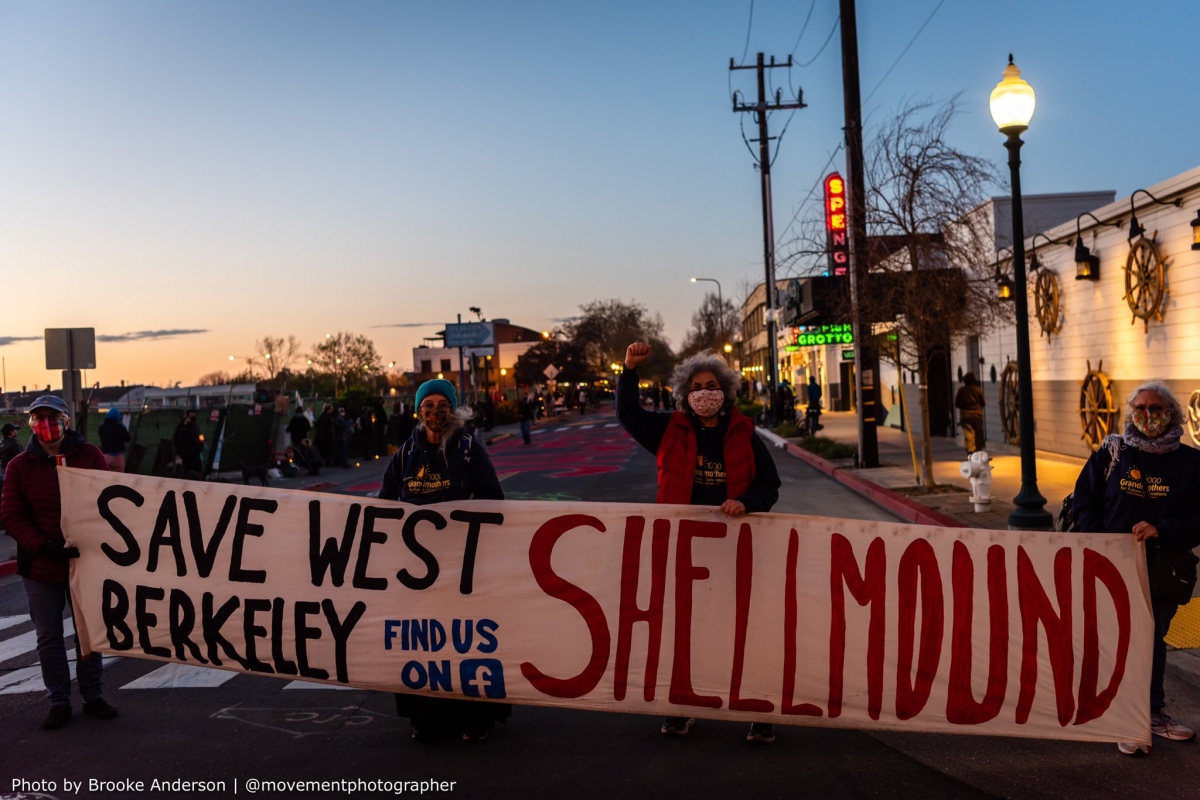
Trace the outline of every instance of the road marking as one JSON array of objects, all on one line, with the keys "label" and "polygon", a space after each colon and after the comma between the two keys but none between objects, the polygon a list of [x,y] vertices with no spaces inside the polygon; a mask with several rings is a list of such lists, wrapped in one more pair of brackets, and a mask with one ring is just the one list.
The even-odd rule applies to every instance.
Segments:
[{"label": "road marking", "polygon": [[[0,664],[36,649],[37,639],[37,634],[35,629],[19,635],[0,643]],[[74,633],[73,618],[65,618],[63,624],[64,638]]]},{"label": "road marking", "polygon": [[595,425],[593,424],[587,424],[585,425],[577,426],[577,430],[587,430],[595,427]]},{"label": "road marking", "polygon": [[29,615],[23,615],[17,616],[0,617],[0,631],[20,624],[30,620]]},{"label": "road marking", "polygon": [[308,681],[291,681],[282,688],[286,690],[311,690],[315,689],[322,690],[343,690],[362,691],[356,687],[326,684]]},{"label": "road marking", "polygon": [[603,426],[606,428],[610,428],[619,427],[620,423],[619,423],[613,422],[615,423],[608,423]]},{"label": "road marking", "polygon": [[[6,695],[39,692],[45,692],[45,686],[41,674],[40,663],[33,666],[10,671],[0,675],[0,695]],[[104,667],[108,667],[111,663],[122,660],[118,657],[105,656],[103,660]],[[76,661],[73,651],[68,651],[68,668]]]},{"label": "road marking", "polygon": [[169,663],[121,687],[123,689],[215,688],[236,677],[241,673],[214,668],[187,664]]}]

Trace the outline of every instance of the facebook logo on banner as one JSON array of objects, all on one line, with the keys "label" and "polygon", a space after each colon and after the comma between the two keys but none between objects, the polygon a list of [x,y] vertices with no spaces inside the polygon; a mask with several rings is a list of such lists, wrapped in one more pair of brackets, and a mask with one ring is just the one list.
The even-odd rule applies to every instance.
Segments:
[{"label": "facebook logo on banner", "polygon": [[502,663],[496,659],[465,659],[460,664],[460,684],[462,693],[468,697],[485,697],[491,699],[504,699],[506,695]]}]

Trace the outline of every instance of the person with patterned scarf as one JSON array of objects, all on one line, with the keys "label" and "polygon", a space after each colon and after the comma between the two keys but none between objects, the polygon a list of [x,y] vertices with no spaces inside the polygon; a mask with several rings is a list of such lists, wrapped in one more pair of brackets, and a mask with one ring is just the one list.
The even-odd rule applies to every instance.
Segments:
[{"label": "person with patterned scarf", "polygon": [[[1200,545],[1200,505],[1195,501],[1200,494],[1200,451],[1182,444],[1184,413],[1168,385],[1156,379],[1138,386],[1127,398],[1126,421],[1123,435],[1110,435],[1086,463],[1075,486],[1072,507],[1075,529],[1084,532],[1128,533],[1144,544],[1150,569],[1163,548],[1194,548]],[[1154,623],[1152,671],[1150,693],[1151,733],[1168,740],[1185,741],[1195,737],[1194,730],[1175,721],[1165,711],[1164,677],[1166,658],[1165,637],[1178,607],[1174,602],[1152,596]],[[1119,743],[1120,752],[1129,755],[1149,754],[1149,747],[1132,743]]]}]

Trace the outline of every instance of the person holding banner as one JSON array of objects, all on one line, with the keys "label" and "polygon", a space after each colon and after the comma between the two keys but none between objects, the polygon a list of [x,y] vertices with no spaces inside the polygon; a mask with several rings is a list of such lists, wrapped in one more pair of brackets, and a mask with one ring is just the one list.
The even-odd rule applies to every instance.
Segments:
[{"label": "person holding banner", "polygon": [[[740,377],[722,358],[706,351],[684,360],[675,369],[669,384],[681,410],[660,412],[643,409],[639,400],[637,367],[650,356],[651,345],[637,341],[627,347],[623,372],[618,377],[616,408],[619,421],[632,438],[658,458],[658,503],[719,506],[724,513],[737,518],[748,513],[769,511],[777,500],[781,483],[772,456],[754,430],[754,424],[735,407]],[[695,719],[667,716],[660,729],[663,735],[686,736]],[[772,723],[752,723],[746,740],[767,744],[776,740]]]},{"label": "person holding banner", "polygon": [[[30,615],[36,630],[38,659],[51,706],[42,728],[49,731],[66,725],[72,718],[70,669],[65,646],[63,613],[70,605],[68,579],[70,559],[79,553],[66,545],[60,523],[61,503],[56,467],[61,466],[108,471],[101,449],[84,441],[84,437],[70,428],[68,405],[59,397],[44,394],[30,405],[30,427],[34,434],[25,450],[8,464],[0,502],[0,519],[17,543],[17,572],[22,576]],[[103,699],[103,664],[99,651],[83,658],[76,640],[76,672],[85,715],[104,720],[117,716],[117,711]]]},{"label": "person holding banner", "polygon": [[[432,379],[421,384],[416,393],[416,403],[419,422],[412,434],[393,457],[384,475],[379,498],[421,505],[476,499],[504,500],[503,492],[485,447],[464,428],[471,410],[458,407],[453,383],[440,379]],[[512,711],[509,704],[397,694],[396,704],[399,715],[410,718],[413,726],[412,737],[421,743],[461,736],[464,741],[486,740],[496,721],[508,719]]]},{"label": "person holding banner", "polygon": [[[1150,381],[1139,386],[1128,398],[1124,434],[1110,436],[1086,463],[1076,484],[1071,507],[1075,530],[1086,532],[1132,533],[1138,542],[1144,542],[1151,581],[1151,597],[1154,619],[1153,653],[1150,692],[1151,734],[1178,742],[1195,738],[1194,730],[1173,720],[1165,711],[1164,677],[1166,658],[1166,635],[1178,607],[1178,598],[1161,597],[1154,587],[1155,564],[1169,550],[1191,550],[1200,545],[1200,453],[1195,449],[1181,445],[1185,416],[1177,399],[1163,381]],[[1149,747],[1132,743],[1119,743],[1120,752],[1131,756],[1149,752]]]}]

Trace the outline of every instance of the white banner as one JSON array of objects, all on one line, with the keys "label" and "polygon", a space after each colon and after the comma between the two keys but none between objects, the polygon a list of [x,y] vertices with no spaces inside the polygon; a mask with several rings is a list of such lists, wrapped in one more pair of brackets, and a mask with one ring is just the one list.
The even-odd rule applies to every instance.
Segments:
[{"label": "white banner", "polygon": [[471,502],[420,507],[372,499],[60,468],[65,536],[82,553],[70,570],[77,629],[86,650],[376,689],[636,713],[766,721],[787,724],[1112,741],[1148,741],[1152,627],[1144,553],[1131,536],[955,529],[768,513],[735,520],[707,507],[603,503]]}]

